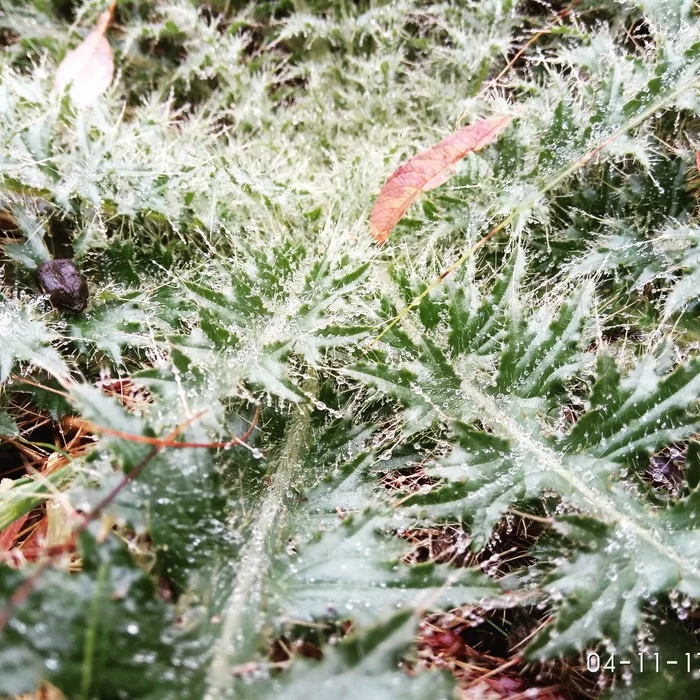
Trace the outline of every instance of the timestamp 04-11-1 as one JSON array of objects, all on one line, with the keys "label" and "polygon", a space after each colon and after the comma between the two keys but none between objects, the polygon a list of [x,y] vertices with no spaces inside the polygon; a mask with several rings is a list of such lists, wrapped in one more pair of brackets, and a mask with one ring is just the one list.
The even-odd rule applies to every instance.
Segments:
[{"label": "timestamp 04-11-1", "polygon": [[635,656],[625,658],[619,657],[614,654],[601,656],[597,653],[593,652],[587,654],[586,666],[588,671],[592,673],[605,672],[613,673],[617,670],[627,668],[641,673],[648,672],[660,672],[665,669],[675,669],[689,673],[700,671],[700,652],[682,654],[679,658],[665,658],[658,653],[648,654],[639,653]]}]

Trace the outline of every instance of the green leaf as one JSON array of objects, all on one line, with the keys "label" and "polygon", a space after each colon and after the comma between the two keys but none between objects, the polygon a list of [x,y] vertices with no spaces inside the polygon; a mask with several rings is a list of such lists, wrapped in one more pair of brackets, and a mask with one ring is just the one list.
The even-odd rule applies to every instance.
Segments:
[{"label": "green leaf", "polygon": [[5,251],[8,256],[29,270],[35,270],[43,263],[51,259],[51,255],[45,243],[46,230],[43,222],[32,212],[22,207],[13,207],[13,213],[18,226],[24,237],[24,243],[5,245]]},{"label": "green leaf", "polygon": [[[698,603],[698,361],[696,116],[700,113],[698,19],[688,0],[597,3],[594,15],[576,3],[527,48],[531,58],[504,72],[504,47],[522,45],[522,27],[543,28],[551,18],[536,2],[437,3],[211,2],[206,12],[188,0],[120,3],[109,39],[119,70],[99,106],[79,113],[54,98],[52,68],[94,25],[101,3],[3,2],[0,65],[0,237],[4,254],[0,315],[1,407],[20,422],[23,434],[4,449],[28,468],[44,467],[39,442],[80,455],[61,473],[2,480],[0,526],[32,510],[37,518],[49,497],[91,513],[147,455],[152,461],[110,501],[101,526],[116,530],[105,542],[82,541],[83,571],[65,572],[61,557],[17,613],[0,671],[12,690],[34,692],[40,676],[56,683],[67,697],[209,698],[320,695],[427,697],[450,695],[442,677],[422,670],[428,648],[413,649],[419,611],[456,606],[455,621],[482,615],[485,624],[457,631],[471,639],[457,662],[476,668],[489,650],[491,610],[518,603],[529,637],[499,622],[498,644],[511,652],[492,684],[517,674],[536,684],[532,668],[515,657],[529,640],[532,657],[554,659],[553,670],[580,667],[580,648],[676,651],[684,636],[668,640],[662,630]],[[495,78],[504,95],[492,108],[515,117],[506,138],[463,160],[445,187],[412,211],[390,246],[375,246],[366,231],[366,215],[389,172],[446,134],[487,114]],[[48,257],[78,257],[92,293],[90,308],[76,317],[48,311],[32,271]],[[629,669],[618,674],[614,690],[658,697],[693,690],[667,672],[667,687]],[[447,549],[409,546],[423,530],[433,543],[453,534],[476,551],[441,565]],[[207,446],[247,434],[247,444],[221,448],[142,444],[178,428],[180,440]],[[279,660],[279,651],[312,639],[325,658],[319,662]],[[31,563],[2,575],[4,600],[34,571]],[[576,695],[575,674],[561,675],[557,692]],[[95,424],[95,436],[76,432],[72,415]],[[497,577],[507,554],[496,581],[455,563],[470,560]],[[448,652],[433,661],[457,668]],[[0,413],[0,431],[17,431]]]},{"label": "green leaf", "polygon": [[[639,697],[660,698],[667,694],[669,688],[673,688],[674,692],[687,693],[692,696],[697,688],[697,679],[695,675],[700,649],[697,639],[684,628],[680,622],[665,622],[652,625],[641,651],[642,658],[636,655],[629,659],[623,659],[621,655],[617,659],[619,667],[619,660],[633,660],[625,669],[628,678],[618,678],[613,686],[605,695],[606,700],[634,700]],[[606,663],[609,657],[604,654],[600,654],[601,664]],[[668,660],[677,664],[667,664]],[[687,671],[690,660],[690,672]]]},{"label": "green leaf", "polygon": [[9,415],[6,411],[0,411],[0,436],[15,436],[19,435],[19,430],[15,422]]},{"label": "green leaf", "polygon": [[700,424],[698,416],[689,410],[700,392],[700,364],[697,360],[680,366],[671,374],[659,377],[653,357],[646,357],[622,382],[613,359],[602,355],[598,360],[597,374],[598,378],[591,395],[591,409],[579,420],[569,436],[563,442],[564,450],[574,452],[587,447],[598,458],[622,461],[638,452],[650,452],[661,446],[693,434]]},{"label": "green leaf", "polygon": [[58,378],[66,378],[68,370],[60,354],[50,345],[59,337],[40,317],[35,306],[24,304],[16,299],[5,299],[0,307],[0,383],[6,382],[17,361],[31,364],[41,368]]},{"label": "green leaf", "polygon": [[616,466],[691,435],[698,429],[697,398],[700,387],[700,365],[695,360],[681,365],[672,373],[659,376],[653,356],[644,357],[623,380],[613,359],[600,355],[588,410],[566,436],[551,430],[543,411],[554,398],[550,388],[583,366],[581,330],[589,305],[581,302],[581,292],[555,310],[535,308],[512,323],[500,357],[492,370],[465,376],[463,356],[449,362],[440,347],[443,338],[422,338],[426,351],[406,359],[404,368],[378,363],[356,367],[352,374],[402,401],[406,420],[420,410],[423,422],[429,417],[448,422],[457,445],[425,471],[443,481],[425,492],[407,497],[403,504],[423,520],[463,517],[471,526],[474,549],[484,546],[492,528],[511,504],[520,504],[556,492],[564,508],[580,510],[596,533],[593,553],[576,553],[556,566],[546,586],[557,600],[563,601],[555,622],[530,646],[539,658],[550,658],[606,637],[627,649],[641,622],[642,601],[675,588],[695,597],[700,593],[700,571],[697,566],[698,527],[692,517],[694,495],[657,514],[647,511],[643,500],[630,493],[615,477]]},{"label": "green leaf", "polygon": [[6,528],[16,520],[50,498],[58,489],[62,489],[73,479],[74,469],[72,465],[57,470],[41,478],[22,477],[13,481],[0,490],[0,530]]},{"label": "green leaf", "polygon": [[[85,535],[82,548],[83,573],[69,574],[59,569],[51,569],[43,575],[0,635],[0,692],[11,695],[35,691],[41,679],[47,679],[61,687],[81,688],[82,697],[102,697],[124,692],[134,697],[147,695],[156,683],[160,687],[172,686],[176,679],[168,669],[173,660],[171,644],[160,639],[160,631],[174,623],[174,615],[157,596],[155,587],[147,575],[135,567],[125,549],[111,541],[98,547]],[[0,596],[4,605],[27,577],[23,573],[6,569],[2,572]],[[182,636],[173,626],[171,635]]]},{"label": "green leaf", "polygon": [[296,546],[296,554],[277,566],[272,585],[272,605],[280,617],[311,621],[329,616],[354,619],[359,625],[375,622],[398,608],[427,609],[452,607],[477,602],[483,598],[497,596],[500,588],[480,572],[469,569],[454,569],[429,563],[409,566],[399,562],[406,549],[386,531],[392,521],[385,517],[364,514],[347,517],[335,530],[324,533],[318,540]]},{"label": "green leaf", "polygon": [[334,646],[325,648],[322,661],[295,660],[290,670],[279,678],[262,684],[255,684],[252,690],[241,683],[240,691],[244,697],[293,699],[320,692],[344,698],[361,700],[370,697],[378,700],[398,698],[423,699],[446,699],[452,697],[452,684],[445,673],[420,671],[410,676],[399,667],[402,656],[413,641],[418,621],[408,613],[399,613],[382,623],[347,637]]},{"label": "green leaf", "polygon": [[[646,520],[647,531],[656,537],[657,547],[633,528],[623,526],[602,528],[599,521],[579,516],[570,516],[557,519],[556,528],[584,547],[567,562],[560,566],[545,582],[546,590],[561,602],[555,624],[547,627],[527,651],[536,658],[546,658],[563,649],[571,648],[582,649],[592,641],[608,637],[618,641],[622,650],[629,650],[639,624],[641,603],[657,594],[677,587],[685,595],[697,597],[700,592],[700,570],[692,571],[691,562],[697,561],[699,551],[697,533],[687,532],[688,522],[683,522],[679,509],[687,509],[689,505],[670,508],[662,514],[658,524],[638,508],[637,521]],[[677,562],[658,556],[661,548],[678,551]],[[697,501],[691,507],[697,513]]]}]

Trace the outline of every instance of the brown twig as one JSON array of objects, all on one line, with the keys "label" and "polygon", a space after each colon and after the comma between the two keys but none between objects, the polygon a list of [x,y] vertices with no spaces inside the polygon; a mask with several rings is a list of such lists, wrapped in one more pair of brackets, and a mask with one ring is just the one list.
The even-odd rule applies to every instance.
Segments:
[{"label": "brown twig", "polygon": [[567,7],[562,10],[554,16],[549,26],[534,33],[520,48],[496,77],[486,83],[480,90],[476,98],[478,101],[491,86],[496,85],[529,48],[533,44],[542,36],[550,32],[553,24],[568,16],[571,12],[582,0],[575,0]]},{"label": "brown twig", "polygon": [[522,663],[523,659],[519,656],[516,656],[511,659],[503,663],[498,667],[493,669],[477,678],[466,687],[470,688],[480,683],[484,680],[497,674],[501,673],[511,667]]},{"label": "brown twig", "polygon": [[[80,426],[91,432],[95,432],[133,442],[150,445],[156,447],[186,448],[221,449],[244,444],[256,426],[259,415],[260,407],[257,405],[255,414],[248,430],[241,436],[229,441],[217,442],[200,442],[176,441],[166,438],[159,438],[144,436],[93,424],[92,422],[73,417],[70,422],[71,426]],[[196,415],[193,420],[203,415],[204,411]]]},{"label": "brown twig", "polygon": [[8,550],[0,553],[0,557],[7,562],[18,564],[24,559],[37,558],[41,556],[55,557],[74,552],[76,544],[73,536],[71,539],[61,544],[54,545],[47,547],[40,547],[24,548],[17,550]]},{"label": "brown twig", "polygon": [[63,391],[50,387],[25,377],[16,374],[11,376],[14,382],[26,384],[63,397],[68,400],[71,400],[71,396],[67,393]]}]

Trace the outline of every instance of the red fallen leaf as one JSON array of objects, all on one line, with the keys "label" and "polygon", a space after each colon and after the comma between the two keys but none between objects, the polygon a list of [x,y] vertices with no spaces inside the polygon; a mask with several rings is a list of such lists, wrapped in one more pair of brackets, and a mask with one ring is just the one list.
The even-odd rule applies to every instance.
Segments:
[{"label": "red fallen leaf", "polygon": [[6,552],[10,551],[14,544],[17,537],[21,531],[28,517],[28,514],[24,514],[4,529],[0,531],[0,553]]},{"label": "red fallen leaf", "polygon": [[696,167],[699,173],[700,173],[700,151],[699,149],[696,153]]},{"label": "red fallen leaf", "polygon": [[442,655],[455,658],[461,658],[467,650],[467,646],[461,637],[450,630],[445,629],[426,636],[422,641],[429,647],[434,655]]},{"label": "red fallen leaf", "polygon": [[384,243],[393,228],[420,194],[431,190],[446,182],[455,172],[457,162],[470,152],[482,148],[495,139],[510,124],[511,116],[486,118],[464,127],[451,134],[434,146],[403,163],[385,182],[376,200],[370,216],[370,232],[378,243]]},{"label": "red fallen leaf", "polygon": [[87,106],[95,103],[101,94],[108,88],[113,76],[114,66],[112,51],[105,35],[114,15],[117,0],[113,0],[107,11],[100,15],[96,26],[77,47],[68,53],[58,67],[55,77],[55,89],[60,93],[70,86],[70,96],[76,106]]},{"label": "red fallen leaf", "polygon": [[44,515],[28,537],[22,544],[22,548],[26,548],[29,550],[34,550],[37,554],[41,549],[47,536],[48,528],[48,519],[46,515]]}]

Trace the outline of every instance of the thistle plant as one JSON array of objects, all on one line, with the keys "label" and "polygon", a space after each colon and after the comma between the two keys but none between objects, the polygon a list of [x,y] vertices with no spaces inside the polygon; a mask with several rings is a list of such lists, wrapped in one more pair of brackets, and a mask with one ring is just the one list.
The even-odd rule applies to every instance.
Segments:
[{"label": "thistle plant", "polygon": [[[677,0],[618,3],[588,0],[565,6],[495,0],[484,2],[203,2],[147,0],[60,2],[5,0],[0,6],[1,275],[0,338],[0,695],[48,692],[67,698],[298,698],[309,693],[363,698],[544,697],[663,697],[697,688],[699,675],[700,525],[699,194],[700,34],[696,7]],[[89,290],[89,305],[60,308],[38,271],[51,260],[68,260]],[[407,193],[405,176],[427,161],[459,141],[461,147]],[[465,126],[498,124],[497,133],[474,141]]]}]

